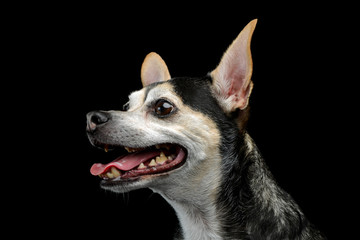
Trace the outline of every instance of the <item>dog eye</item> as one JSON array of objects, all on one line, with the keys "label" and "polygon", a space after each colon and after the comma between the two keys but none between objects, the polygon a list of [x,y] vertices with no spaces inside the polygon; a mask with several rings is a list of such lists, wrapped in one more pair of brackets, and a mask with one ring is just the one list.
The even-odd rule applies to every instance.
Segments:
[{"label": "dog eye", "polygon": [[165,116],[169,114],[173,111],[174,107],[172,104],[165,100],[161,99],[162,100],[157,101],[155,105],[155,113],[159,116]]}]

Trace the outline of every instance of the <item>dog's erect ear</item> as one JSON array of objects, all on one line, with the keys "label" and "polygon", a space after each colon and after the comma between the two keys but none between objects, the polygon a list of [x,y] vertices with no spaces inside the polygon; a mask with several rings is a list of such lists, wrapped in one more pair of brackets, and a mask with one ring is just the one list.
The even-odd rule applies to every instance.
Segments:
[{"label": "dog's erect ear", "polygon": [[164,81],[169,80],[171,77],[169,72],[167,66],[164,61],[157,53],[153,52],[150,52],[145,58],[141,68],[141,79],[143,86],[144,87],[145,87],[155,82]]},{"label": "dog's erect ear", "polygon": [[252,60],[250,46],[251,38],[257,22],[257,19],[250,22],[241,32],[224,54],[217,68],[210,73],[213,79],[213,88],[220,103],[226,112],[231,112],[237,109],[244,109],[247,107],[250,94],[252,90],[253,84],[251,80],[252,70]]}]

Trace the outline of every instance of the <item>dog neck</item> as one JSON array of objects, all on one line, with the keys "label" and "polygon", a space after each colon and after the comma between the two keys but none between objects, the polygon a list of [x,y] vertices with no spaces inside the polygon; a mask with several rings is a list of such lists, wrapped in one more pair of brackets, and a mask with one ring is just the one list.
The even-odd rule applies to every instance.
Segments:
[{"label": "dog neck", "polygon": [[[277,239],[276,236],[285,236],[292,234],[285,232],[291,229],[299,229],[298,225],[307,223],[303,215],[296,204],[287,193],[284,192],[276,183],[262,158],[261,157],[255,144],[248,134],[245,134],[241,140],[241,146],[237,154],[230,154],[237,159],[232,159],[228,156],[223,159],[219,178],[212,173],[202,177],[203,180],[193,185],[194,189],[158,191],[174,209],[179,219],[182,230],[183,239],[245,239],[250,235],[257,236],[261,239],[271,235],[276,237],[269,239]],[[181,191],[183,196],[178,196]],[[274,231],[275,228],[278,232]]]},{"label": "dog neck", "polygon": [[224,172],[227,177],[223,179],[217,203],[217,208],[223,210],[219,212],[222,222],[223,239],[248,239],[250,235],[253,239],[298,239],[299,236],[308,234],[308,223],[300,209],[291,196],[279,187],[273,177],[254,142],[247,133],[240,141],[240,149],[238,157],[238,161],[233,161],[232,167],[226,167]]},{"label": "dog neck", "polygon": [[163,195],[163,196],[175,210],[181,225],[183,239],[222,239],[220,232],[220,227],[219,220],[216,213],[216,206],[204,197],[204,201],[202,205],[197,204],[192,202],[182,202],[177,200],[171,199]]},{"label": "dog neck", "polygon": [[172,206],[176,213],[181,226],[183,239],[222,239],[220,234],[221,230],[220,221],[217,211],[217,196],[220,185],[220,171],[212,171],[214,165],[217,160],[214,158],[213,157],[205,160],[209,161],[208,168],[200,173],[196,174],[191,174],[189,177],[189,182],[183,183],[177,183],[176,186],[170,186],[159,191],[153,189],[153,191],[160,193],[167,202]]}]

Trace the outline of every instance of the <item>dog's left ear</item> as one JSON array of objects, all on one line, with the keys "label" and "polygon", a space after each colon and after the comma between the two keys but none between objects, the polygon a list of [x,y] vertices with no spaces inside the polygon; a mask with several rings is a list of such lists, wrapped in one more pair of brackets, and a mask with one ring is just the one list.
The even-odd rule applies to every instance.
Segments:
[{"label": "dog's left ear", "polygon": [[150,52],[145,58],[141,68],[141,79],[143,86],[144,87],[145,87],[155,82],[164,81],[169,80],[171,77],[168,69],[166,64],[162,58],[156,53],[154,52]]},{"label": "dog's left ear", "polygon": [[238,109],[245,109],[248,104],[248,100],[252,90],[253,84],[251,80],[252,72],[252,60],[250,46],[251,38],[257,22],[257,19],[250,22],[241,32],[224,54],[217,68],[211,72],[211,76],[213,79],[213,89],[220,103],[226,112],[230,113]]}]

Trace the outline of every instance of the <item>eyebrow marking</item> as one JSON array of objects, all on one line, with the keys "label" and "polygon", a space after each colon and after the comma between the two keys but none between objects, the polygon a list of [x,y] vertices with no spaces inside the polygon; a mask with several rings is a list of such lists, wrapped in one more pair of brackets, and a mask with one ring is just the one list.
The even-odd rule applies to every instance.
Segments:
[{"label": "eyebrow marking", "polygon": [[147,86],[146,85],[145,91],[144,102],[145,102],[150,91],[151,90],[156,87],[160,84],[166,83],[168,81],[164,81],[160,82],[156,82],[151,84]]},{"label": "eyebrow marking", "polygon": [[133,92],[128,96],[129,100],[127,104],[128,104],[129,110],[135,108],[133,107],[138,107],[142,105],[144,98],[144,89],[140,89],[142,90],[135,91]]}]

